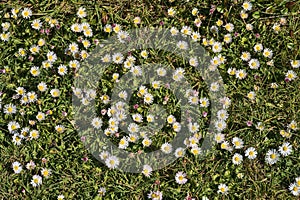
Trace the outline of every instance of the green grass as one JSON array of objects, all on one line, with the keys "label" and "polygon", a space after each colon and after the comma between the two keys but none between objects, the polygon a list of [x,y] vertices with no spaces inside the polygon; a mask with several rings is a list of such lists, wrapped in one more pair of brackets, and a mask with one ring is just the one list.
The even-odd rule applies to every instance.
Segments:
[{"label": "green grass", "polygon": [[[287,188],[299,177],[300,161],[300,143],[299,130],[293,131],[291,138],[283,138],[280,134],[280,130],[286,130],[289,123],[294,120],[300,124],[300,87],[299,78],[289,82],[284,81],[287,70],[293,70],[300,76],[299,69],[291,69],[290,60],[300,60],[299,44],[300,34],[299,2],[253,0],[253,7],[246,21],[254,26],[253,32],[245,30],[245,24],[239,15],[243,1],[177,1],[118,1],[45,1],[9,1],[0,4],[0,22],[11,22],[9,30],[12,35],[8,42],[0,41],[0,69],[6,69],[6,73],[0,74],[0,86],[2,105],[12,103],[17,106],[18,111],[23,110],[25,115],[18,113],[11,116],[0,112],[0,199],[56,199],[58,195],[63,194],[68,199],[146,199],[149,191],[163,191],[163,199],[183,199],[189,195],[194,198],[199,199],[206,195],[209,199],[296,199]],[[119,23],[124,31],[139,27],[155,27],[162,26],[166,28],[176,27],[180,29],[184,25],[190,26],[204,37],[222,42],[227,31],[219,26],[219,34],[213,35],[209,29],[219,19],[235,25],[234,31],[240,34],[229,44],[224,44],[222,53],[228,61],[218,68],[225,84],[226,94],[232,102],[228,110],[227,128],[223,132],[230,143],[234,137],[243,138],[245,148],[230,151],[222,150],[219,144],[215,145],[210,153],[202,161],[190,153],[162,169],[156,171],[148,178],[141,174],[124,173],[110,169],[93,157],[80,140],[73,123],[72,90],[75,74],[68,66],[69,72],[64,76],[57,75],[56,68],[62,63],[67,63],[75,58],[64,53],[70,43],[75,42],[83,35],[72,32],[69,27],[74,23],[89,22],[93,31],[93,36],[89,39],[92,44],[88,51],[95,49],[94,39],[104,39],[114,34],[104,33],[103,28],[106,24]],[[40,137],[35,140],[25,141],[19,146],[13,144],[12,135],[7,128],[8,121],[19,121],[22,128],[26,126],[40,131]],[[293,145],[293,154],[282,158],[274,165],[268,165],[265,161],[265,155],[268,150],[273,148],[277,149],[284,141]],[[52,28],[49,36],[31,28],[32,19],[41,19],[45,25],[46,16],[59,20],[60,29]],[[32,66],[40,66],[48,51],[54,51],[59,59],[52,69],[42,70],[38,77],[34,77],[29,73]],[[19,100],[13,98],[17,86],[25,87],[27,91],[35,91],[38,95],[38,102],[22,106]],[[234,153],[242,153],[250,146],[255,147],[259,156],[254,160],[249,160],[244,155],[244,161],[239,165],[234,165],[231,160]],[[17,20],[4,18],[5,13],[10,12],[12,8],[23,8],[28,6],[33,12],[33,16],[28,20],[19,16]],[[274,66],[267,66],[268,59],[253,51],[253,46],[258,43],[262,43],[264,47],[269,48],[273,51]],[[250,70],[247,64],[240,59],[242,51],[249,51],[253,57],[259,59],[261,66],[258,70]],[[33,175],[39,174],[42,168],[52,169],[50,178],[44,178],[41,186],[34,188],[30,183]],[[62,93],[60,97],[54,100],[48,91],[44,93],[37,90],[37,84],[42,81],[46,82],[49,88],[59,88]],[[46,43],[31,62],[27,58],[30,54],[28,49],[41,38],[45,39]],[[246,79],[240,80],[226,73],[229,68],[246,69],[248,74]],[[40,122],[36,121],[36,125],[29,125],[29,120],[34,120],[38,111],[45,112],[52,110],[52,114],[46,116],[46,120]],[[194,83],[196,89],[204,89],[203,85],[197,85],[198,80],[186,64],[180,61],[178,65],[186,67],[189,79]],[[202,18],[202,24],[199,29],[193,25],[195,17],[191,15],[191,10],[197,7]],[[181,170],[187,174],[188,182],[181,186],[175,182],[175,174]],[[15,175],[10,165],[15,161],[21,162],[24,171]],[[147,62],[158,61],[172,61],[174,57],[160,58],[158,53],[153,53]],[[217,194],[219,183],[225,183],[229,188],[229,195]],[[272,28],[275,23],[279,23],[281,16],[287,20],[286,24],[282,25],[279,33],[275,33]],[[80,6],[86,7],[87,17],[80,19],[75,15]],[[20,47],[28,50],[25,58],[14,56]],[[31,159],[36,163],[36,169],[28,170],[24,167]],[[168,17],[167,10],[171,7],[177,10],[176,17]],[[64,125],[66,130],[62,133],[55,132],[55,125]],[[252,101],[246,97],[249,91],[255,91],[257,97]],[[263,122],[265,129],[261,132],[254,127],[259,122]],[[106,194],[102,197],[97,194],[100,187],[106,187]],[[141,18],[142,23],[138,26],[132,22],[137,15]],[[175,101],[173,97],[167,107],[175,109]],[[216,5],[216,11],[210,16],[211,5]],[[156,143],[161,144],[165,138],[159,136]],[[278,88],[271,88],[271,83],[277,83]],[[247,126],[246,121],[252,121],[254,126]],[[260,38],[254,38],[256,33],[260,34]],[[108,78],[107,84],[112,84],[112,80]],[[46,158],[47,162],[43,163],[41,158]],[[120,71],[120,67],[112,68]],[[85,162],[82,158],[89,158]],[[243,178],[237,177],[241,173]],[[110,71],[107,77],[114,72]],[[102,86],[99,91],[104,91]],[[67,112],[66,117],[62,112]]]}]

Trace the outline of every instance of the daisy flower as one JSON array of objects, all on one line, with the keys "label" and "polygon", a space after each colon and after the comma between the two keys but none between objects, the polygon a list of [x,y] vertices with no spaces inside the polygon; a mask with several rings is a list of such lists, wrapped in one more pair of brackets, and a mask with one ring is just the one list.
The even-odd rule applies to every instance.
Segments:
[{"label": "daisy flower", "polygon": [[284,157],[290,155],[292,152],[293,151],[292,146],[290,143],[286,142],[282,144],[279,148],[279,153]]},{"label": "daisy flower", "polygon": [[225,135],[220,133],[219,133],[214,136],[214,140],[218,143],[221,143],[225,141]]},{"label": "daisy flower", "polygon": [[142,172],[146,177],[150,177],[153,170],[150,165],[144,165],[143,168]]},{"label": "daisy flower", "polygon": [[167,122],[170,124],[172,124],[176,122],[176,118],[172,115],[169,115],[167,118]]},{"label": "daisy flower", "polygon": [[174,27],[173,26],[170,30],[172,36],[173,36],[177,35],[179,31],[178,30],[178,29]]},{"label": "daisy flower", "polygon": [[129,143],[126,137],[125,136],[119,141],[119,145],[118,148],[122,149],[126,149],[129,145]]},{"label": "daisy flower", "polygon": [[248,12],[247,14],[245,10],[242,10],[240,13],[241,18],[244,19],[248,18]]},{"label": "daisy flower", "polygon": [[131,68],[130,72],[135,76],[141,76],[142,74],[142,70],[140,66],[135,66]]},{"label": "daisy flower", "polygon": [[57,125],[56,127],[55,125],[55,130],[59,133],[63,133],[65,131],[65,127],[62,125]]},{"label": "daisy flower", "polygon": [[244,79],[247,75],[246,71],[242,69],[238,70],[236,70],[236,71],[235,75],[236,73],[236,78],[240,79],[240,80]]},{"label": "daisy flower", "polygon": [[210,30],[213,34],[217,34],[219,31],[218,27],[216,26],[212,26],[210,29]]},{"label": "daisy flower", "polygon": [[3,29],[3,31],[8,31],[8,30],[10,27],[11,26],[9,22],[4,22],[6,23],[2,23],[1,25]]},{"label": "daisy flower", "polygon": [[74,42],[70,44],[69,45],[69,51],[70,49],[71,53],[75,53],[78,52],[78,48],[79,50],[78,45],[78,44]]},{"label": "daisy flower", "polygon": [[40,30],[41,26],[42,28],[42,22],[38,19],[37,19],[33,20],[33,22],[31,24],[31,26],[33,29]]},{"label": "daisy flower", "polygon": [[225,35],[224,36],[224,42],[228,44],[232,42],[232,38],[231,34],[227,34]]},{"label": "daisy flower", "polygon": [[41,112],[38,112],[37,116],[36,114],[36,119],[39,121],[41,121],[45,119],[45,114]]},{"label": "daisy flower", "polygon": [[134,24],[140,24],[141,22],[141,18],[139,17],[135,17],[133,20]]},{"label": "daisy flower", "polygon": [[288,72],[286,74],[286,79],[290,81],[291,81],[297,78],[297,74],[292,70],[288,70]]},{"label": "daisy flower", "polygon": [[279,159],[280,155],[278,154],[277,150],[273,149],[272,149],[268,150],[268,151],[266,155],[265,160],[268,164],[272,165],[276,163]]},{"label": "daisy flower", "polygon": [[263,55],[263,56],[268,58],[272,58],[273,54],[273,51],[267,48],[265,50],[264,48]]},{"label": "daisy flower", "polygon": [[74,68],[72,69],[77,69],[81,66],[80,65],[79,61],[75,60],[71,60],[69,63],[69,67]]},{"label": "daisy flower", "polygon": [[295,180],[298,187],[300,187],[300,177],[297,177]]},{"label": "daisy flower", "polygon": [[251,160],[256,158],[257,156],[257,152],[255,148],[251,147],[249,147],[245,152],[245,156],[249,158],[247,159],[251,159]]},{"label": "daisy flower", "polygon": [[292,120],[290,124],[288,126],[289,129],[294,130],[294,131],[298,129],[297,124],[297,122],[293,120]]},{"label": "daisy flower", "polygon": [[293,68],[299,68],[300,64],[300,60],[291,60],[290,63]]},{"label": "daisy flower", "polygon": [[109,96],[105,94],[106,95],[102,95],[100,98],[104,104],[108,104],[110,101],[110,97]]},{"label": "daisy flower", "polygon": [[86,22],[82,22],[84,23],[81,23],[82,30],[84,31],[90,29],[91,29],[90,24]]},{"label": "daisy flower", "polygon": [[249,61],[249,65],[250,69],[258,69],[260,66],[260,64],[258,60],[256,59],[252,59]]},{"label": "daisy flower", "polygon": [[153,192],[152,190],[148,195],[148,198],[154,200],[162,200],[162,192],[158,191]]},{"label": "daisy flower", "polygon": [[124,56],[120,53],[115,53],[114,55],[113,53],[112,59],[114,63],[118,64],[122,64],[124,59]]},{"label": "daisy flower", "polygon": [[256,126],[257,129],[261,131],[264,130],[264,126],[262,122],[258,122]]},{"label": "daisy flower", "polygon": [[36,54],[39,52],[40,48],[40,47],[36,45],[32,45],[29,50],[30,50],[31,53],[35,55]]},{"label": "daisy flower", "polygon": [[226,194],[224,195],[228,194],[229,189],[227,185],[225,184],[219,184],[218,189],[218,191],[217,192],[222,194]]},{"label": "daisy flower", "polygon": [[130,123],[128,127],[128,131],[131,133],[137,133],[139,130],[139,126],[138,125],[134,123]]},{"label": "daisy flower", "polygon": [[196,57],[192,57],[194,58],[190,58],[189,63],[191,66],[196,67],[199,65],[198,61]]},{"label": "daisy flower", "polygon": [[136,122],[143,122],[143,118],[141,114],[137,113],[132,115],[132,119]]},{"label": "daisy flower", "polygon": [[146,50],[142,50],[144,51],[141,51],[140,55],[141,53],[141,55],[144,59],[148,58],[148,52]]},{"label": "daisy flower", "polygon": [[110,24],[106,24],[104,27],[104,32],[109,33],[113,32],[112,31],[112,26]]},{"label": "daisy flower", "polygon": [[217,27],[218,25],[219,27],[223,25],[223,21],[220,19],[218,19],[216,23]]},{"label": "daisy flower", "polygon": [[200,127],[198,123],[189,123],[188,127],[190,132],[193,133],[195,133],[199,131],[199,127]]},{"label": "daisy flower", "polygon": [[199,99],[200,107],[204,107],[207,108],[210,104],[209,99],[205,97],[203,98],[201,98]]},{"label": "daisy flower", "polygon": [[227,126],[226,122],[223,120],[219,120],[215,122],[215,127],[219,133],[220,132],[223,131]]},{"label": "daisy flower", "polygon": [[177,47],[182,50],[187,50],[188,49],[188,45],[187,42],[183,41],[179,41],[177,44]]},{"label": "daisy flower", "polygon": [[211,84],[210,89],[211,91],[216,92],[219,90],[219,83],[217,82],[215,82]]},{"label": "daisy flower", "polygon": [[99,155],[99,156],[102,160],[106,160],[110,155],[109,152],[105,151],[102,151]]},{"label": "daisy flower", "polygon": [[57,59],[57,55],[52,51],[51,51],[47,53],[47,60],[52,63],[54,63]]},{"label": "daisy flower", "polygon": [[246,30],[251,31],[253,30],[253,25],[251,24],[246,24]]},{"label": "daisy flower", "polygon": [[142,143],[144,147],[148,147],[152,144],[152,140],[148,138],[144,138],[142,142]]},{"label": "daisy flower", "polygon": [[57,200],[63,200],[64,199],[64,195],[59,195],[57,198]]},{"label": "daisy flower", "polygon": [[242,52],[241,59],[244,61],[249,61],[251,58],[251,54],[248,52]]},{"label": "daisy flower", "polygon": [[114,169],[118,167],[120,163],[118,158],[115,156],[109,156],[105,161],[106,166],[111,169]]},{"label": "daisy flower", "polygon": [[92,37],[93,36],[93,32],[91,28],[84,30],[84,35],[87,37]]},{"label": "daisy flower", "polygon": [[35,163],[31,160],[30,162],[26,164],[26,168],[29,170],[31,170],[35,168],[36,167]]},{"label": "daisy flower", "polygon": [[36,77],[39,76],[40,72],[39,67],[33,66],[35,67],[31,67],[30,72],[32,75],[32,76]]},{"label": "daisy flower", "polygon": [[106,188],[105,187],[101,187],[100,189],[99,187],[98,194],[100,196],[104,196],[106,192]]},{"label": "daisy flower", "polygon": [[199,98],[196,96],[191,96],[188,98],[188,102],[192,105],[197,105],[199,101]]},{"label": "daisy flower", "polygon": [[198,14],[198,9],[197,8],[193,8],[192,11],[192,15],[195,16]]},{"label": "daisy flower", "polygon": [[183,172],[177,172],[175,176],[175,179],[178,184],[185,184],[186,183],[188,179],[186,178],[186,174]]},{"label": "daisy flower", "polygon": [[145,94],[144,98],[144,102],[147,104],[152,104],[154,99],[153,97],[154,96],[149,93],[148,93],[146,94]]},{"label": "daisy flower", "polygon": [[261,52],[263,49],[263,45],[261,44],[256,44],[254,47],[254,51],[257,52]]},{"label": "daisy flower", "polygon": [[250,100],[254,100],[256,96],[256,93],[252,91],[248,93],[247,96]]},{"label": "daisy flower", "polygon": [[71,30],[74,32],[81,32],[82,31],[82,27],[81,24],[76,23],[71,25]]},{"label": "daisy flower", "polygon": [[292,183],[291,185],[290,183],[289,189],[294,196],[299,196],[300,192],[300,188],[296,183]]},{"label": "daisy flower", "polygon": [[228,117],[229,115],[227,111],[223,109],[221,111],[220,109],[217,113],[217,116],[219,120],[224,120],[225,121]]},{"label": "daisy flower", "polygon": [[174,17],[176,13],[175,9],[173,8],[169,8],[168,11],[167,11],[169,16]]},{"label": "daisy flower", "polygon": [[17,162],[13,162],[12,165],[12,166],[14,173],[18,174],[19,173],[22,171],[22,167],[20,163],[16,161]]},{"label": "daisy flower", "polygon": [[164,143],[161,147],[161,151],[166,154],[168,154],[172,152],[172,145],[168,143]]},{"label": "daisy flower", "polygon": [[228,74],[231,75],[231,76],[236,75],[236,68],[229,68],[227,71]]},{"label": "daisy flower", "polygon": [[278,32],[282,29],[281,28],[279,23],[275,23],[272,28],[273,28],[273,29],[275,33],[280,33]]},{"label": "daisy flower", "polygon": [[185,149],[180,147],[181,148],[177,148],[175,151],[175,153],[174,153],[176,158],[179,158],[184,156],[185,154]]},{"label": "daisy flower", "polygon": [[102,127],[103,122],[101,118],[97,117],[95,119],[94,117],[91,123],[94,128],[99,129]]},{"label": "daisy flower", "polygon": [[181,124],[179,122],[175,122],[175,124],[174,122],[172,126],[174,131],[176,132],[180,132],[181,128]]},{"label": "daisy flower", "polygon": [[234,28],[234,25],[232,23],[228,23],[224,26],[225,28],[228,32],[233,32]]},{"label": "daisy flower", "polygon": [[29,137],[31,140],[34,139],[38,139],[39,137],[39,132],[37,130],[33,130],[31,131],[30,132]]},{"label": "daisy flower", "polygon": [[133,143],[137,142],[138,138],[139,137],[135,134],[129,134],[129,136],[127,138],[128,141]]},{"label": "daisy flower", "polygon": [[31,9],[27,8],[24,8],[22,12],[23,13],[21,13],[23,18],[28,19],[32,16],[32,12]]},{"label": "daisy flower", "polygon": [[35,102],[37,100],[37,96],[35,92],[28,92],[27,94],[28,100],[30,103]]},{"label": "daisy flower", "polygon": [[13,143],[16,145],[21,145],[21,143],[23,136],[18,134],[14,134],[12,138]]},{"label": "daisy flower", "polygon": [[243,144],[244,144],[243,140],[237,137],[234,137],[232,141],[233,146],[234,144],[235,149],[239,149],[243,148]]},{"label": "daisy flower", "polygon": [[41,171],[42,176],[46,178],[48,178],[51,174],[52,173],[51,169],[49,169],[43,168]]},{"label": "daisy flower", "polygon": [[33,187],[36,187],[42,184],[42,177],[38,175],[34,175],[32,178],[31,183]]},{"label": "daisy flower", "polygon": [[80,18],[83,18],[87,16],[85,9],[86,11],[86,9],[82,7],[80,7],[77,12],[77,16]]},{"label": "daisy flower", "polygon": [[249,1],[245,1],[242,5],[242,8],[247,11],[250,11],[252,9],[252,5]]},{"label": "daisy flower", "polygon": [[59,97],[61,92],[60,91],[59,89],[51,89],[50,93],[52,97],[55,97],[53,98]]},{"label": "daisy flower", "polygon": [[10,121],[7,126],[8,126],[9,133],[10,131],[11,133],[16,130],[20,128],[20,126],[18,122],[14,121]]},{"label": "daisy flower", "polygon": [[17,111],[17,109],[15,105],[11,103],[9,104],[4,105],[3,112],[6,114],[10,114],[8,115],[12,114],[15,114]]},{"label": "daisy flower", "polygon": [[237,165],[241,164],[243,160],[243,156],[241,154],[235,153],[233,157],[232,156],[232,160],[233,164]]},{"label": "daisy flower", "polygon": [[196,156],[202,153],[201,147],[200,149],[198,146],[193,146],[191,149],[191,153],[195,156]]},{"label": "daisy flower", "polygon": [[114,24],[113,29],[114,32],[117,33],[121,31],[121,25],[117,24]]},{"label": "daisy flower", "polygon": [[48,89],[47,86],[48,85],[44,82],[40,82],[37,87],[39,91],[44,92]]},{"label": "daisy flower", "polygon": [[59,64],[58,70],[58,74],[62,76],[66,75],[68,71],[66,66],[61,64],[60,66]]},{"label": "daisy flower", "polygon": [[156,70],[158,71],[157,72],[158,76],[161,76],[162,77],[166,75],[166,70],[164,68],[160,68]]},{"label": "daisy flower", "polygon": [[2,33],[1,32],[0,37],[2,41],[7,41],[5,42],[9,41],[10,36],[10,32],[6,32],[8,33]]},{"label": "daisy flower", "polygon": [[26,50],[22,48],[21,47],[18,51],[18,52],[21,57],[25,57],[27,54],[26,55]]},{"label": "daisy flower", "polygon": [[181,30],[181,33],[184,35],[191,35],[191,28],[187,26],[183,26]]},{"label": "daisy flower", "polygon": [[214,53],[218,53],[222,51],[222,44],[219,42],[214,42],[213,46],[212,44],[212,49]]}]

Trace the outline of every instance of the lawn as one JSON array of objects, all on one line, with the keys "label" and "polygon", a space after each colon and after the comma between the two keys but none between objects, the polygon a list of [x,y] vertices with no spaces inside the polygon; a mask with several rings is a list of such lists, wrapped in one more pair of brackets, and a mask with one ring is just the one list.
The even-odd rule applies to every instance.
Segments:
[{"label": "lawn", "polygon": [[299,80],[300,72],[300,2],[283,0],[266,1],[214,0],[174,0],[92,1],[74,0],[52,1],[48,0],[12,1],[0,2],[0,171],[0,199],[133,199],[137,200],[148,199],[156,200],[165,199],[207,200],[220,199],[299,199],[300,193],[300,84]]}]

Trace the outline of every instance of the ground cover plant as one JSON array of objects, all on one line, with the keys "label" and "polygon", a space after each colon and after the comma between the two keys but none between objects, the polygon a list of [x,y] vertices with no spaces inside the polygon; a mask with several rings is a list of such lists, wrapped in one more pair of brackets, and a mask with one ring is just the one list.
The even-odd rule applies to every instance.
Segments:
[{"label": "ground cover plant", "polygon": [[[166,0],[144,1],[140,0],[128,1],[35,1],[6,1],[0,3],[0,77],[0,170],[0,199],[7,199],[298,199],[300,195],[299,130],[300,116],[299,93],[300,87],[299,78],[300,56],[299,43],[300,1],[248,1],[230,0],[222,1]],[[114,37],[117,41],[115,48],[134,41],[131,30],[138,30],[148,26],[153,30],[167,30],[168,39],[181,38],[174,43],[174,53],[142,46],[140,49],[132,49],[127,52],[111,52],[97,57],[95,51],[104,51],[103,41]],[[129,164],[113,154],[112,150],[103,143],[102,138],[115,145],[116,149],[129,152],[129,157],[159,150],[165,157],[173,155],[174,161],[162,167],[160,162],[149,160],[147,164],[137,159],[136,163],[141,165],[140,173],[123,172],[119,169]],[[92,84],[83,89],[76,85],[89,68],[87,61],[92,57],[97,58],[97,63],[108,65],[94,89],[87,90]],[[94,131],[90,139],[90,128],[82,134],[77,117],[84,114],[90,104],[97,115],[87,121]],[[196,45],[201,45],[209,56],[208,62],[204,64],[199,57],[192,57]],[[145,80],[143,73],[156,66],[148,84],[136,80]],[[201,149],[206,137],[210,137],[212,146],[208,152]],[[207,83],[213,73],[218,73],[221,78]],[[181,146],[176,146],[171,141],[181,135]],[[96,153],[91,151],[94,143],[103,148]],[[176,92],[182,92],[186,105],[176,96]],[[164,68],[153,63],[162,64],[170,69],[170,73]],[[185,83],[189,84],[192,88],[185,90]],[[197,117],[187,117],[192,113],[197,113]],[[131,93],[126,90],[134,85]],[[182,131],[189,134],[182,138]],[[202,77],[204,72],[210,75]],[[196,70],[201,66],[203,71]]]}]

